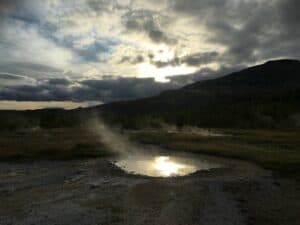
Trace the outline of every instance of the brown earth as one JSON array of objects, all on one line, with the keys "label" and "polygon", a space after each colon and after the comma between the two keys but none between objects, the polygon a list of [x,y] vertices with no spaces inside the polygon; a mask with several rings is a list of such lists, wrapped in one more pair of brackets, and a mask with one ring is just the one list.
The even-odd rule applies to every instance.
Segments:
[{"label": "brown earth", "polygon": [[13,162],[0,162],[0,225],[56,225],[75,225],[112,224],[145,225],[149,224],[174,225],[191,225],[195,224],[214,225],[254,224],[259,225],[295,225],[300,224],[300,173],[281,174],[262,169],[252,164],[235,160],[230,160],[230,168],[216,169],[206,172],[199,172],[185,177],[171,178],[152,178],[127,174],[114,166],[104,159],[89,159],[85,160],[53,161],[41,161],[17,163]]}]

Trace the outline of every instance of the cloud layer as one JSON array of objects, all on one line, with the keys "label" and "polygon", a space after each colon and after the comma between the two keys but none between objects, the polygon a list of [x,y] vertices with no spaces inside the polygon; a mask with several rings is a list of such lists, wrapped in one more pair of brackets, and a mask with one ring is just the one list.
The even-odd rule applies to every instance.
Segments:
[{"label": "cloud layer", "polygon": [[296,0],[230,0],[226,1],[212,0],[138,0],[47,0],[43,1],[33,0],[0,0],[0,100],[87,100],[111,101],[136,98],[152,95],[169,88],[176,88],[199,79],[208,78],[231,69],[251,65],[275,58],[291,58],[300,59],[300,2]]}]

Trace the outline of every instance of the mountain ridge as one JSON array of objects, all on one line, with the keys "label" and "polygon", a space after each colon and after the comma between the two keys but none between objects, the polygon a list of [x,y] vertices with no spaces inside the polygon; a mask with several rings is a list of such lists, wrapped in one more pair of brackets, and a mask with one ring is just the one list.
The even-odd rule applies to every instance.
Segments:
[{"label": "mountain ridge", "polygon": [[110,118],[116,115],[126,120],[126,117],[136,117],[142,120],[146,118],[153,118],[168,123],[185,124],[201,126],[223,127],[224,126],[251,126],[251,124],[259,126],[272,126],[276,123],[290,124],[290,119],[300,113],[300,86],[300,61],[284,59],[269,61],[260,65],[255,66],[214,79],[196,82],[176,90],[165,91],[156,96],[136,100],[110,103],[95,108],[106,117]]},{"label": "mountain ridge", "polygon": [[166,91],[156,96],[135,100],[116,102],[94,107],[69,110],[58,110],[50,109],[27,111],[0,111],[0,129],[24,129],[40,127],[45,128],[72,127],[80,127],[87,121],[96,116],[109,124],[128,129],[138,129],[160,127],[169,124],[179,126],[194,126],[206,128],[288,128],[300,128],[300,62],[296,60],[280,60],[266,63],[239,71],[220,78],[198,82],[179,89]]}]

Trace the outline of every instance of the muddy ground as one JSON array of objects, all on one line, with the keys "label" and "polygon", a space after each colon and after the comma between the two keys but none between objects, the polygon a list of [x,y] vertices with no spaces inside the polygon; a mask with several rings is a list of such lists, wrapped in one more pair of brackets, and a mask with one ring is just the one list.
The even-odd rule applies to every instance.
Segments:
[{"label": "muddy ground", "polygon": [[153,178],[131,175],[125,173],[111,164],[105,159],[91,159],[87,160],[61,161],[41,161],[22,163],[0,163],[0,225],[74,225],[112,224],[145,225],[149,224],[172,225],[192,225],[196,224],[211,225],[235,225],[239,224],[272,225],[293,225],[300,224],[300,175],[296,173],[284,175],[262,169],[252,164],[240,161],[232,161],[229,168],[215,169],[208,172],[199,172],[185,177],[173,178]]}]

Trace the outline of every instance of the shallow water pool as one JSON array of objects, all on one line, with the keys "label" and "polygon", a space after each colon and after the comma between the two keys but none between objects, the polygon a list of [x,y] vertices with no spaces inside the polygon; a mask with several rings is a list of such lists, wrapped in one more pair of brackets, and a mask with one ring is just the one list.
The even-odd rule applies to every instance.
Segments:
[{"label": "shallow water pool", "polygon": [[213,160],[209,157],[201,156],[193,154],[183,153],[179,154],[161,153],[148,153],[139,153],[123,155],[117,158],[112,160],[113,164],[127,172],[132,174],[136,174],[154,177],[165,177],[184,176],[193,173],[197,171],[208,170],[215,168],[223,167],[221,164]]}]

